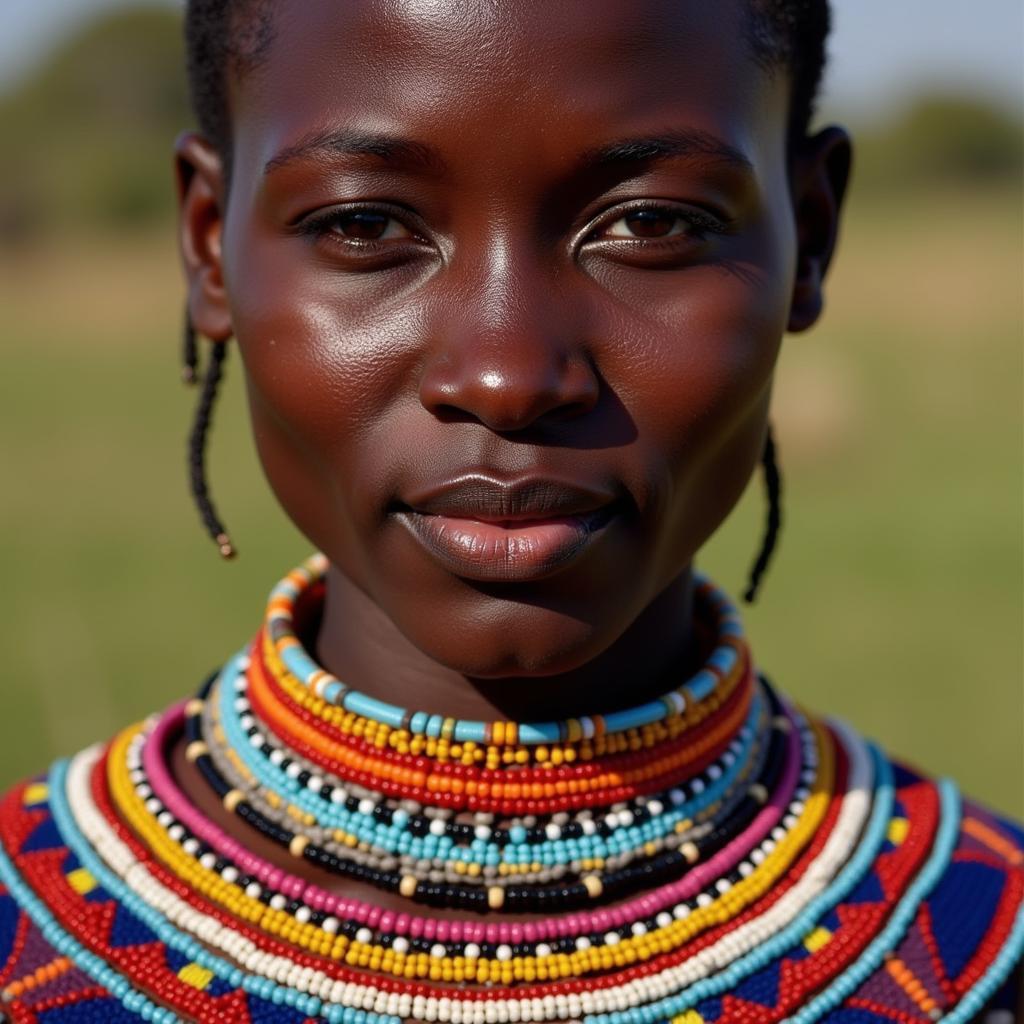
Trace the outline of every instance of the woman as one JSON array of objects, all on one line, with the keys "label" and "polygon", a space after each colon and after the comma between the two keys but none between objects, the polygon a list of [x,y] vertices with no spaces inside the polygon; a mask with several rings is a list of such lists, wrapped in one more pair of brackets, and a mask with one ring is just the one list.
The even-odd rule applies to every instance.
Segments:
[{"label": "woman", "polygon": [[244,365],[254,436],[270,484],[285,510],[320,553],[276,586],[255,639],[187,701],[9,792],[0,809],[0,1005],[11,1020],[468,1021],[971,1020],[1007,1004],[1006,982],[1024,947],[1021,833],[891,762],[846,726],[807,717],[756,671],[732,605],[691,564],[762,462],[770,485],[769,531],[749,587],[755,592],[778,527],[777,476],[766,415],[781,336],[817,321],[849,168],[850,142],[840,129],[806,132],[828,31],[824,2],[603,2],[584,5],[190,3],[190,78],[201,129],[177,140],[181,248],[189,285],[186,374],[197,371],[196,333],[212,341],[192,446],[193,484],[207,528],[227,557],[234,549],[208,495],[201,454],[223,358],[235,344]]}]

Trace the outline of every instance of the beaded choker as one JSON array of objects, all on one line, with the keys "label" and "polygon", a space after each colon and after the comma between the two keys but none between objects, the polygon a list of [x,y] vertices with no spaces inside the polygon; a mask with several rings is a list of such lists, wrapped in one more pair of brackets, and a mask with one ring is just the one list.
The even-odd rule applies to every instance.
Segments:
[{"label": "beaded choker", "polygon": [[[490,751],[506,748],[533,748],[538,760],[560,763],[550,745],[563,745],[562,751],[576,750],[583,756],[605,753],[610,737],[618,737],[611,749],[624,750],[644,729],[679,719],[689,707],[705,701],[739,666],[745,652],[740,618],[724,593],[698,575],[697,603],[711,613],[715,647],[697,674],[657,699],[627,710],[559,721],[529,723],[464,721],[418,710],[404,709],[351,689],[313,662],[296,635],[296,608],[303,599],[319,593],[328,562],[317,554],[282,580],[270,594],[265,626],[272,662],[320,701],[313,714],[373,743],[413,754],[423,753],[440,761],[462,756],[483,757],[491,768],[511,760]],[[331,711],[336,708],[349,713],[339,720]],[[480,744],[489,749],[478,755]]]},{"label": "beaded choker", "polygon": [[[323,597],[324,560],[317,555],[275,587],[256,638],[187,700],[52,769],[45,783],[20,787],[0,807],[0,1019],[7,1004],[25,1021],[114,1019],[393,1024],[409,1019],[459,1024],[578,1020],[591,1024],[715,1024],[719,1021],[858,1021],[877,1009],[879,1019],[969,1021],[1024,950],[1024,856],[1006,829],[971,808],[963,815],[954,787],[913,778],[841,723],[820,723],[788,703],[755,671],[736,613],[720,590],[699,578],[695,608],[708,653],[698,671],[661,697],[624,711],[551,722],[468,722],[384,703],[349,688],[316,665],[298,638]],[[4,964],[6,907],[25,915],[23,947],[34,928],[57,958],[15,983]],[[239,823],[230,834],[198,808],[176,779],[170,753],[179,741],[212,797]],[[945,894],[951,874],[973,906],[971,921]],[[966,943],[975,919],[985,921],[971,954],[950,952],[949,942]],[[999,874],[990,908],[979,865]]]}]

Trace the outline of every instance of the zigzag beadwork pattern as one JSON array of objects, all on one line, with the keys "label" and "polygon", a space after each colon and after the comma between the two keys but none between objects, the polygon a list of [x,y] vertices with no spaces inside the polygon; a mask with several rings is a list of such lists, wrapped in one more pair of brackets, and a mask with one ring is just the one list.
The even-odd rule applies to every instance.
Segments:
[{"label": "zigzag beadwork pattern", "polygon": [[[0,809],[5,867],[0,900],[0,1004],[12,1021],[58,1023],[160,1019],[132,1006],[145,998],[175,1007],[176,1014],[163,1020],[304,1022],[322,1019],[252,995],[169,947],[97,882],[66,846],[50,810],[48,785],[39,780],[11,790]],[[874,1020],[926,1022],[945,1019],[977,986],[1012,936],[1024,897],[1019,835],[981,810],[968,805],[945,869],[897,945],[842,1003],[818,1019],[843,1024]],[[879,856],[848,898],[830,911],[800,943],[717,998],[706,999],[674,1018],[686,1024],[781,1021],[853,961],[857,950],[844,936],[872,937],[916,868],[934,835],[939,808],[936,787],[900,769],[892,818]],[[46,893],[56,927],[35,917],[6,883],[12,875],[33,894]],[[99,960],[86,964],[60,940],[74,937]],[[97,963],[107,964],[128,986],[97,978]]]}]

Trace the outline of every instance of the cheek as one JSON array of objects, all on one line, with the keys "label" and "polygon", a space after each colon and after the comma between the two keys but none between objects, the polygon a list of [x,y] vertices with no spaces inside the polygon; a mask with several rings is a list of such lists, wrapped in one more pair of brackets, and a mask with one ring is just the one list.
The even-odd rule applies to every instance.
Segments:
[{"label": "cheek", "polygon": [[[371,437],[390,416],[399,393],[398,383],[407,371],[409,326],[398,312],[389,314],[376,297],[341,292],[336,278],[323,272],[288,272],[298,262],[291,256],[274,259],[274,247],[247,246],[231,269],[245,287],[230,290],[236,342],[245,366],[246,388],[255,443],[265,475],[286,513],[316,547],[333,552],[356,573],[355,532],[366,527],[371,503],[358,499],[383,488],[378,461],[367,457]],[[350,555],[339,557],[339,535]]]},{"label": "cheek", "polygon": [[638,464],[645,479],[637,483],[641,522],[656,571],[655,588],[663,587],[687,564],[733,509],[760,460],[774,369],[788,315],[792,283],[791,254],[793,241],[786,221],[779,224],[768,223],[737,260],[704,263],[678,273],[634,275],[631,290],[614,291],[609,281],[603,282],[608,293],[617,295],[618,329],[625,343],[610,349],[629,356],[609,361],[609,372],[619,375],[617,388],[637,426]]},{"label": "cheek", "polygon": [[344,274],[305,237],[285,235],[279,226],[244,214],[228,219],[224,263],[234,331],[243,357],[254,404],[274,416],[279,430],[292,433],[296,445],[315,439],[317,449],[333,459],[335,447],[364,430],[368,420],[387,406],[394,378],[403,368],[411,332],[402,299],[405,289],[393,276]]},{"label": "cheek", "polygon": [[[707,449],[702,439],[712,440],[757,402],[769,383],[789,314],[795,257],[795,236],[787,202],[762,200],[734,234],[710,237],[699,262],[678,270],[640,272],[610,263],[592,268],[603,290],[613,303],[598,316],[616,321],[607,354],[625,400],[634,390],[637,415],[648,418],[641,425],[660,437],[668,449],[691,448],[691,457]],[[785,195],[785,182],[772,180],[765,186],[767,193]]]},{"label": "cheek", "polygon": [[677,523],[676,536],[688,535],[692,538],[689,558],[711,536],[737,503],[760,459],[763,447],[774,370],[789,308],[789,275],[775,281],[731,274],[725,284],[732,297],[721,316],[708,316],[699,337],[706,341],[696,369],[683,385],[696,415],[689,434],[697,457],[677,448],[677,466],[686,466],[677,481],[672,519]]},{"label": "cheek", "polygon": [[652,515],[666,518],[670,532],[678,533],[679,518],[700,518],[703,540],[737,499],[760,453],[772,376],[788,314],[789,276],[766,261],[760,265],[713,264],[693,268],[681,274],[644,275],[627,304],[618,306],[620,343],[610,349],[606,361],[609,380],[635,421],[646,477],[658,490],[647,497]]}]

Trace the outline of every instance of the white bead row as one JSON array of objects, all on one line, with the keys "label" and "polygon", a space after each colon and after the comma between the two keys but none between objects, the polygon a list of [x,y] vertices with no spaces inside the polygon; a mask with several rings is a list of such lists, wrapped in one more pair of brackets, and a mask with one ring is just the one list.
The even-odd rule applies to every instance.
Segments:
[{"label": "white bead row", "polygon": [[323,973],[260,950],[252,941],[225,928],[219,921],[192,908],[162,886],[113,833],[92,801],[88,781],[91,768],[99,755],[98,747],[84,752],[73,760],[68,778],[68,797],[79,826],[103,858],[144,900],[177,925],[226,953],[245,970],[315,995],[331,1003],[448,1024],[501,1024],[505,1021],[548,1021],[604,1013],[636,1007],[672,994],[734,961],[778,932],[829,883],[854,848],[871,806],[872,767],[869,752],[859,738],[839,724],[835,726],[850,760],[849,786],[834,828],[818,857],[788,892],[767,911],[684,962],[659,973],[624,985],[534,999],[478,1000],[415,997],[387,992],[369,984],[359,985],[334,980]]}]

